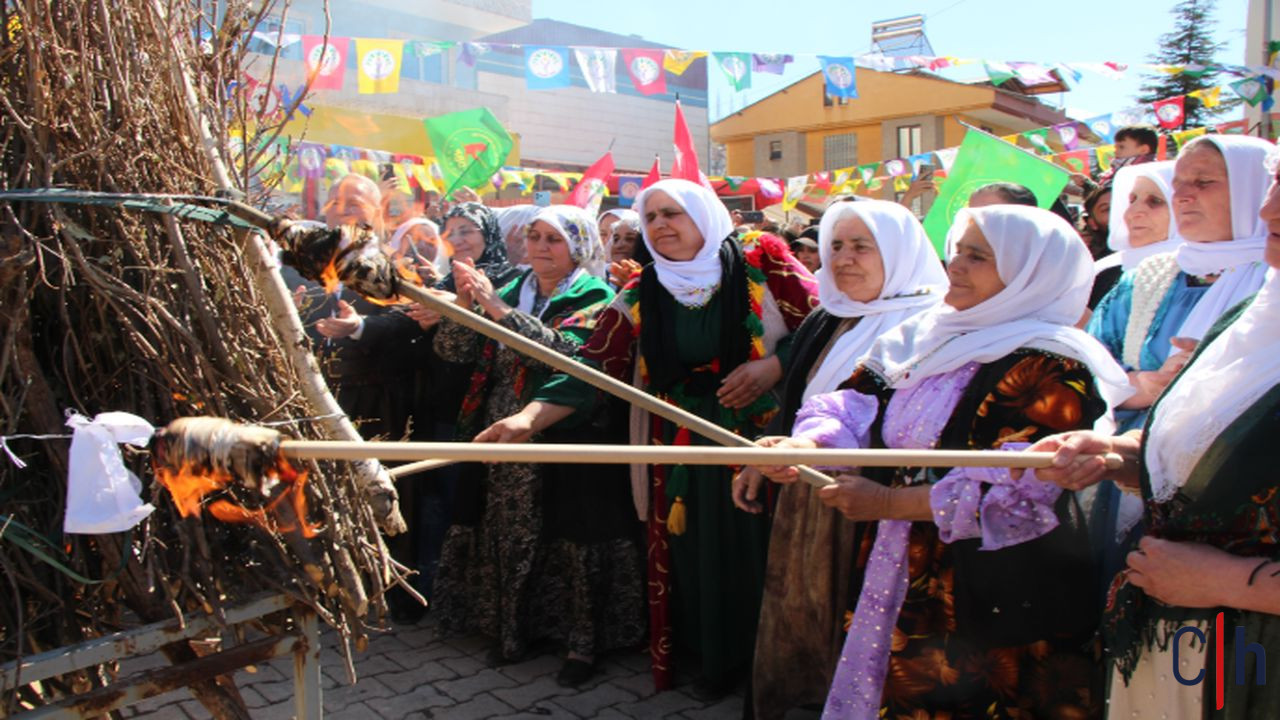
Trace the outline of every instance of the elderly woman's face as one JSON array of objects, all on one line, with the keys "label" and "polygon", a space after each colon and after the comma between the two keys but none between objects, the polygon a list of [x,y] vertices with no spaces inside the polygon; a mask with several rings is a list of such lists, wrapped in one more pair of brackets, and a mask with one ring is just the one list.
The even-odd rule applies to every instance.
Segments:
[{"label": "elderly woman's face", "polygon": [[1193,145],[1177,158],[1172,186],[1174,190],[1173,208],[1180,234],[1189,242],[1213,242],[1226,241],[1232,239],[1231,208],[1231,196],[1226,163],[1221,153],[1207,141]]},{"label": "elderly woman's face", "polygon": [[526,262],[537,276],[557,281],[569,275],[574,269],[569,243],[553,226],[543,221],[536,221],[530,225],[526,234]]},{"label": "elderly woman's face", "polygon": [[950,288],[944,298],[945,303],[958,311],[971,308],[998,294],[1005,286],[998,273],[995,254],[985,236],[975,222],[969,220],[966,230],[957,241],[954,254],[947,266],[947,273],[950,283]]},{"label": "elderly woman's face", "polygon": [[373,181],[362,182],[354,176],[348,176],[335,185],[324,208],[324,219],[326,224],[332,227],[348,224],[364,224],[380,229],[382,213],[379,190]]},{"label": "elderly woman's face", "polygon": [[829,269],[834,277],[837,287],[844,295],[857,302],[871,302],[879,297],[883,289],[885,275],[883,261],[876,239],[870,229],[860,217],[853,215],[840,220],[833,228],[831,246],[832,253]]},{"label": "elderly woman's face", "polygon": [[704,238],[690,215],[672,198],[664,192],[656,191],[646,197],[642,215],[647,235],[655,251],[671,261],[691,261],[703,247]]},{"label": "elderly woman's face", "polygon": [[1131,245],[1136,248],[1163,241],[1168,238],[1170,215],[1170,211],[1164,195],[1154,181],[1145,177],[1139,177],[1129,195],[1129,206],[1125,211],[1123,219],[1129,231]]},{"label": "elderly woman's face", "polygon": [[445,226],[444,239],[453,247],[454,259],[459,260],[466,258],[476,261],[480,258],[484,250],[484,240],[482,230],[472,221],[460,216],[455,216],[448,219]]},{"label": "elderly woman's face", "polygon": [[642,240],[639,232],[628,225],[620,223],[614,223],[612,230],[612,235],[610,241],[610,260],[615,262],[626,259],[630,259],[634,256],[636,245]]}]

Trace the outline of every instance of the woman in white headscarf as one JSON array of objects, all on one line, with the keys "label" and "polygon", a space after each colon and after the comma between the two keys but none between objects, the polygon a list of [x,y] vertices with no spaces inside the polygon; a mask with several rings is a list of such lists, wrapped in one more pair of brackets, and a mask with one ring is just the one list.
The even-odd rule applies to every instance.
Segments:
[{"label": "woman in white headscarf", "polygon": [[506,247],[508,260],[512,265],[527,266],[525,258],[525,233],[530,223],[542,208],[536,205],[526,204],[493,209]]},{"label": "woman in white headscarf", "polygon": [[[1268,177],[1262,162],[1272,145],[1254,137],[1213,135],[1195,139],[1182,150],[1166,188],[1159,188],[1173,210],[1165,243],[1124,249],[1125,240],[1134,243],[1122,216],[1136,214],[1132,206],[1121,212],[1123,205],[1138,197],[1143,177],[1157,184],[1166,171],[1147,170],[1164,164],[1130,166],[1119,171],[1116,182],[1133,182],[1133,191],[1113,193],[1112,241],[1128,270],[1098,306],[1086,330],[1103,342],[1125,368],[1136,392],[1116,413],[1120,431],[1142,426],[1148,408],[1189,357],[1188,351],[1224,311],[1259,289],[1265,270],[1261,257],[1266,234],[1254,211],[1261,205]],[[1147,215],[1152,218],[1164,212],[1154,208]],[[1155,197],[1150,191],[1144,191],[1143,200]],[[1167,248],[1157,254],[1151,247]]]},{"label": "woman in white headscarf", "polygon": [[[597,654],[637,644],[644,634],[641,553],[632,530],[629,480],[624,469],[604,466],[505,463],[469,466],[472,477],[459,484],[451,526],[445,539],[434,590],[442,625],[452,630],[481,633],[497,640],[489,658],[494,665],[522,660],[536,640],[550,640],[563,644],[569,652],[557,680],[565,686],[578,686],[591,675]],[[615,296],[601,277],[603,267],[595,220],[574,206],[549,206],[536,213],[526,233],[526,260],[531,267],[505,286],[496,289],[486,276],[467,263],[455,261],[453,271],[460,305],[473,306],[507,328],[569,356],[594,330],[596,316]],[[470,440],[479,429],[522,408],[550,375],[549,367],[446,319],[435,336],[434,349],[446,362],[475,364],[458,419],[458,436]],[[543,436],[550,442],[603,442],[605,438],[590,413],[581,413]]]},{"label": "woman in white headscarf", "polygon": [[[800,405],[814,395],[834,391],[850,374],[876,338],[910,318],[939,304],[948,287],[945,271],[922,226],[911,211],[897,203],[871,200],[835,203],[825,211],[817,232],[821,265],[817,273],[820,305],[796,331],[788,370],[782,385],[782,408],[769,427],[774,434],[789,433]],[[798,482],[781,488],[774,507],[763,598],[751,683],[756,718],[782,717],[790,708],[824,700],[838,656],[849,592],[848,578],[855,541],[855,526],[819,501],[815,489]],[[751,513],[763,511],[757,499],[759,473],[749,468],[734,479],[735,504]]]},{"label": "woman in white headscarf", "polygon": [[[946,473],[902,468],[867,470],[820,491],[818,496],[853,520],[880,522],[857,556],[852,587],[862,588],[826,703],[826,716],[872,719],[948,713],[956,717],[1065,716],[1093,717],[1102,710],[1101,676],[1085,647],[1096,629],[1100,609],[1094,598],[1094,562],[1076,499],[1026,475],[1014,482],[1007,471],[958,468]],[[960,210],[950,233],[957,250],[947,268],[950,286],[944,304],[911,318],[879,338],[840,391],[813,396],[799,414],[789,446],[987,449],[1034,440],[1065,428],[1089,428],[1130,392],[1121,369],[1097,341],[1074,327],[1086,304],[1094,273],[1088,250],[1065,220],[1039,208],[997,205]],[[770,468],[770,477],[793,480],[795,469]]]},{"label": "woman in white headscarf", "polygon": [[1174,161],[1165,161],[1126,166],[1118,170],[1112,181],[1112,200],[1107,245],[1113,252],[1095,262],[1095,270],[1100,271],[1116,265],[1124,270],[1132,270],[1143,260],[1150,256],[1175,250],[1182,240],[1172,213]]},{"label": "woman in white headscarf", "polygon": [[[1261,260],[1266,233],[1256,213],[1266,189],[1267,174],[1262,160],[1273,146],[1255,137],[1205,136],[1186,145],[1176,162],[1123,167],[1116,175],[1111,214],[1111,242],[1126,271],[1099,304],[1085,330],[1099,339],[1124,367],[1136,392],[1116,410],[1117,430],[1122,432],[1142,427],[1153,402],[1185,364],[1195,343],[1223,312],[1260,288],[1265,268]],[[1102,554],[1104,593],[1111,575],[1123,568],[1122,549],[1130,544],[1125,538],[1140,533],[1141,503],[1134,494],[1123,494],[1113,483],[1097,486],[1090,511],[1095,547]],[[1168,226],[1165,242],[1157,241],[1162,226]]]},{"label": "woman in white headscarf", "polygon": [[[634,201],[653,262],[623,288],[615,302],[598,318],[596,331],[579,352],[579,358],[724,427],[750,437],[758,436],[778,406],[770,390],[781,377],[787,339],[817,303],[811,275],[795,261],[780,238],[764,234],[745,250],[734,235],[728,211],[711,189],[683,180],[664,180],[642,191]],[[699,466],[657,466],[639,469],[632,486],[638,516],[648,523],[651,657],[657,689],[671,687],[674,653],[683,648],[701,659],[701,676],[694,690],[703,699],[726,694],[746,670],[753,646],[765,558],[768,525],[764,517],[735,510],[730,494],[731,472],[726,468]],[[559,375],[540,390],[524,410],[491,426],[477,440],[520,441],[575,412],[595,407],[600,393],[584,383]],[[633,442],[686,445],[708,442],[666,421],[633,416]]]},{"label": "woman in white headscarf", "polygon": [[[1280,685],[1265,673],[1265,654],[1280,645],[1280,486],[1275,469],[1280,463],[1280,275],[1280,183],[1274,151],[1268,162],[1272,183],[1259,212],[1264,261],[1271,269],[1257,295],[1232,309],[1206,334],[1184,370],[1157,400],[1145,428],[1113,437],[1083,431],[1047,438],[1029,449],[1055,452],[1054,468],[1036,474],[1073,491],[1099,482],[1104,476],[1143,496],[1147,534],[1128,548],[1127,568],[1114,579],[1103,625],[1105,643],[1113,668],[1108,702],[1112,718],[1187,720],[1206,718],[1270,718],[1280,706]],[[1118,454],[1126,460],[1120,471],[1107,471],[1097,456],[1104,452]],[[1232,215],[1243,208],[1233,191]]]}]

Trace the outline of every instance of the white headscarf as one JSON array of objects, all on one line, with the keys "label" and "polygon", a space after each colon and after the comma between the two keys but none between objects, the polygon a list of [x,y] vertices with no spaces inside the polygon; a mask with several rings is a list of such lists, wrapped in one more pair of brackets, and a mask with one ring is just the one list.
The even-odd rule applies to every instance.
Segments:
[{"label": "white headscarf", "polygon": [[624,219],[627,213],[634,213],[634,211],[626,208],[614,208],[601,212],[596,222],[602,221],[607,216],[613,215],[620,220]]},{"label": "white headscarf", "polygon": [[439,227],[432,221],[423,217],[413,217],[403,222],[397,227],[387,245],[388,250],[395,255],[402,255],[410,249],[403,247],[404,238],[413,227],[418,226],[428,227],[431,236],[439,237]]},{"label": "white headscarf", "polygon": [[1258,215],[1271,179],[1266,167],[1266,158],[1276,147],[1262,139],[1246,136],[1206,135],[1193,143],[1211,142],[1221,151],[1227,167],[1231,206],[1232,240],[1217,242],[1187,242],[1178,247],[1175,258],[1183,271],[1195,276],[1220,275],[1199,300],[1178,331],[1179,336],[1199,339],[1225,311],[1258,290],[1263,282],[1267,266],[1262,263],[1268,229]]},{"label": "white headscarf", "polygon": [[1060,217],[1038,208],[1010,204],[960,209],[950,232],[952,246],[971,220],[976,223],[994,252],[997,271],[1006,288],[986,300],[961,312],[943,304],[909,319],[876,341],[863,364],[883,376],[893,388],[911,387],[927,377],[959,368],[969,362],[991,362],[1021,348],[1035,348],[1077,359],[1091,368],[1099,393],[1111,408],[1134,393],[1122,368],[1096,339],[1074,327],[1084,313],[1093,280],[1093,269],[1088,250],[1076,232]]},{"label": "white headscarf", "polygon": [[[542,207],[530,204],[524,204],[500,208],[493,208],[493,212],[497,218],[501,234],[507,249],[508,260],[513,264],[528,267],[524,260],[524,231]],[[513,238],[512,233],[520,231],[518,235]]]},{"label": "white headscarf", "polygon": [[[641,223],[639,213],[630,209],[614,209],[605,212],[604,215],[614,215],[618,220],[617,224],[623,224],[639,232],[641,229]],[[602,238],[602,240],[608,241],[608,239]]]},{"label": "white headscarf", "polygon": [[[819,226],[819,249],[822,265],[817,272],[820,305],[825,311],[842,318],[862,318],[855,326],[837,339],[803,392],[802,398],[806,400],[813,395],[832,391],[852,374],[856,364],[877,337],[911,317],[940,303],[948,285],[946,273],[919,221],[908,209],[897,203],[872,200],[856,202],[838,202],[826,209]],[[857,217],[867,225],[878,246],[884,270],[884,283],[878,298],[869,302],[855,301],[839,290],[832,269],[835,227],[849,217]]]},{"label": "white headscarf", "polygon": [[[569,247],[569,254],[576,268],[560,282],[551,297],[559,295],[571,288],[583,275],[588,274],[603,277],[604,265],[598,227],[593,217],[580,207],[568,205],[553,205],[539,209],[529,224],[543,221],[564,238]],[[522,284],[517,309],[526,313],[531,313],[537,294],[537,279],[531,272]]]},{"label": "white headscarf", "polygon": [[[432,221],[423,217],[413,217],[403,222],[397,227],[390,240],[386,243],[387,249],[392,256],[397,257],[412,255],[432,265],[440,276],[448,275],[450,259],[447,253],[442,250],[442,245],[439,238],[439,227]],[[420,255],[416,246],[411,240],[407,240],[407,236],[412,229],[419,226],[427,228],[430,235],[435,239],[433,243],[434,252],[433,257],[428,259]]]},{"label": "white headscarf", "polygon": [[[642,218],[641,228],[644,241],[654,259],[654,266],[658,280],[680,303],[688,307],[701,307],[709,301],[720,284],[722,271],[719,254],[722,241],[735,230],[729,212],[713,191],[696,183],[680,179],[667,179],[655,183],[637,194],[634,205]],[[690,217],[704,238],[703,246],[690,261],[678,261],[668,259],[655,250],[648,234],[647,223],[643,222],[646,201],[653,192],[663,192],[670,196]]]},{"label": "white headscarf", "polygon": [[[1127,165],[1116,172],[1112,186],[1112,200],[1110,214],[1108,246],[1116,253],[1097,262],[1104,263],[1111,259],[1110,266],[1118,263],[1126,270],[1134,268],[1144,259],[1153,255],[1172,251],[1184,241],[1178,234],[1176,220],[1173,213],[1173,192],[1171,183],[1174,169],[1174,161]],[[1129,228],[1123,216],[1131,204],[1130,197],[1139,178],[1146,178],[1155,184],[1165,199],[1169,215],[1168,235],[1164,240],[1139,247],[1132,247]]]},{"label": "white headscarf", "polygon": [[1272,269],[1255,300],[1229,328],[1212,341],[1170,388],[1156,407],[1146,439],[1145,456],[1153,497],[1156,502],[1167,502],[1183,486],[1204,453],[1219,435],[1260,397],[1280,381],[1280,276]]}]

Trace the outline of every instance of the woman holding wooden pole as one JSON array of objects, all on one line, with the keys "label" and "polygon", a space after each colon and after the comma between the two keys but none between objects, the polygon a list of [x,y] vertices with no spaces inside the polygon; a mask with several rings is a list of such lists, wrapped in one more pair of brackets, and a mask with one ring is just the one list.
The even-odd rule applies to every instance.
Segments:
[{"label": "woman holding wooden pole", "polygon": [[[948,287],[945,271],[920,222],[900,203],[870,200],[832,204],[824,213],[817,232],[821,265],[817,273],[820,304],[795,334],[791,363],[783,383],[781,411],[768,428],[771,435],[789,434],[802,403],[815,395],[833,391],[849,376],[877,338],[913,316],[939,304]],[[791,483],[782,487],[773,510],[765,584],[752,671],[751,693],[756,719],[780,718],[791,708],[824,700],[843,643],[845,611],[850,601],[848,582],[856,536],[875,529],[872,524],[853,524],[819,500],[817,489],[805,483]],[[750,467],[734,478],[734,503],[748,512],[764,512],[763,476]]]},{"label": "woman holding wooden pole", "polygon": [[[1251,242],[1270,269],[1259,292],[1220,316],[1187,364],[1156,401],[1143,428],[1114,437],[1086,431],[1048,437],[1033,449],[1057,452],[1055,469],[1036,471],[1039,477],[1075,491],[1109,479],[1144,500],[1144,536],[1127,546],[1126,567],[1113,578],[1102,628],[1112,673],[1108,701],[1111,718],[1272,718],[1280,704],[1280,686],[1267,673],[1266,652],[1280,646],[1280,488],[1276,471],[1280,455],[1280,269],[1280,153],[1256,154],[1252,165],[1230,158],[1248,138],[1211,138],[1199,142],[1221,145],[1229,164],[1215,173],[1189,172],[1181,157],[1173,179],[1174,203],[1180,216],[1202,225],[1220,213],[1229,221],[1235,242]],[[1126,459],[1122,471],[1108,474],[1089,455],[1098,452],[1118,453]],[[1271,175],[1259,214],[1256,174],[1264,166]]]},{"label": "woman holding wooden pole", "polygon": [[[861,591],[826,703],[826,717],[870,718],[946,714],[962,717],[1099,717],[1103,707],[1100,667],[1086,649],[1099,621],[1094,562],[1076,498],[1025,473],[1015,482],[1006,469],[958,469],[927,472],[903,468],[840,478],[839,484],[819,491],[819,497],[855,521],[880,521],[858,550],[851,587]],[[1084,312],[1093,276],[1089,252],[1071,227],[1048,211],[1022,206],[1001,205],[961,210],[950,233],[956,250],[947,268],[951,286],[941,306],[914,317],[878,339],[841,391],[814,396],[801,410],[792,436],[782,446],[994,449],[1011,442],[1029,442],[1062,429],[1088,428],[1130,393],[1124,373],[1099,342],[1073,327]],[[791,480],[792,469],[766,468],[772,479]]]},{"label": "woman holding wooden pole", "polygon": [[[734,236],[729,212],[711,190],[685,180],[665,180],[648,187],[634,202],[643,222],[643,238],[654,259],[597,320],[595,331],[578,353],[579,358],[717,424],[751,438],[759,434],[778,406],[770,391],[781,377],[785,341],[817,303],[813,277],[795,261],[779,238],[759,235],[745,250]],[[746,670],[752,650],[762,584],[767,536],[767,519],[734,509],[730,494],[731,470],[717,467],[657,466],[632,483],[637,513],[648,525],[650,637],[655,685],[662,690],[671,686],[673,653],[684,652],[701,660],[701,674],[694,691],[704,698],[727,693]],[[478,435],[477,441],[520,441],[599,401],[596,389],[559,374],[534,395],[534,402]],[[704,445],[702,438],[669,422],[635,413],[632,420],[633,444]]]},{"label": "woman holding wooden pole", "polygon": [[[638,644],[643,637],[643,582],[636,524],[631,515],[625,466],[503,463],[468,466],[463,475],[474,475],[458,486],[452,525],[446,534],[434,591],[442,623],[451,630],[482,633],[498,640],[490,659],[497,665],[521,659],[535,640],[563,643],[569,653],[557,681],[575,687],[590,677],[598,653]],[[525,233],[527,271],[504,287],[495,288],[486,276],[465,262],[455,262],[453,272],[460,305],[479,307],[491,320],[568,356],[591,334],[596,316],[615,295],[602,278],[604,266],[594,218],[575,206],[552,206],[539,211]],[[459,436],[469,438],[486,425],[523,407],[551,373],[548,366],[446,319],[433,339],[436,352],[444,361],[475,364],[458,419]],[[543,437],[548,441],[599,442],[607,439],[600,416],[582,412]]]}]

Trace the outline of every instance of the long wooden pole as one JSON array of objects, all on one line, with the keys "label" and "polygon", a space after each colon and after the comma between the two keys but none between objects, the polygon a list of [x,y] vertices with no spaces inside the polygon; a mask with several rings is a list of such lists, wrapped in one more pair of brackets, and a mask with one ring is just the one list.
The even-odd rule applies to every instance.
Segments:
[{"label": "long wooden pole", "polygon": [[[754,442],[674,405],[537,343],[484,317],[434,295],[423,287],[404,285],[399,288],[400,295],[440,314],[444,317],[491,339],[496,340],[528,356],[667,420],[696,432],[713,441],[728,447],[757,447]],[[227,204],[233,213],[268,230],[276,220],[262,211],[242,203],[232,202]],[[817,488],[833,484],[832,478],[811,468],[800,466],[800,478]],[[423,465],[398,473],[402,475],[434,467]]]},{"label": "long wooden pole", "polygon": [[[432,294],[424,288],[407,286],[400,289],[401,294],[455,322],[502,343],[522,353],[678,425],[688,428],[724,446],[750,448],[758,447],[752,441],[689,412],[531,340],[488,319]],[[800,471],[801,479],[818,488],[835,482],[832,478],[811,468],[801,466]]]},{"label": "long wooden pole", "polygon": [[[1054,453],[989,451],[876,449],[807,449],[758,447],[652,446],[577,444],[427,442],[358,442],[285,440],[280,443],[281,452],[291,458],[343,460],[375,458],[394,461],[418,460],[424,458],[443,461],[611,464],[662,464],[779,466],[808,464],[826,467],[977,467],[1046,468],[1051,466]],[[1123,462],[1119,455],[1105,455],[1109,469],[1118,469]]]}]

